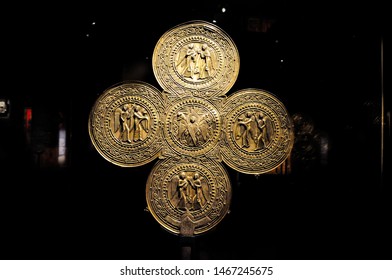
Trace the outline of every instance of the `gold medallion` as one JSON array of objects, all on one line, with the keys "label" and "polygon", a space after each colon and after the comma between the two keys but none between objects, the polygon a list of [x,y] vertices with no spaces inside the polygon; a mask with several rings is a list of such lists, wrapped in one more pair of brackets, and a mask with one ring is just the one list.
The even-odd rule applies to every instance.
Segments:
[{"label": "gold medallion", "polygon": [[224,145],[222,145],[222,158],[224,162],[232,168],[240,172],[250,174],[261,174],[273,170],[285,161],[291,151],[294,141],[293,124],[291,119],[283,104],[271,93],[257,89],[243,89],[228,97],[223,106],[223,115]]},{"label": "gold medallion", "polygon": [[158,89],[146,83],[138,81],[130,81],[132,82],[118,84],[113,86],[102,93],[96,101],[90,113],[88,125],[89,133],[92,143],[99,153],[108,161],[119,166],[126,167],[134,167],[143,165],[157,158],[162,148],[161,124],[160,117],[164,110],[162,97]]},{"label": "gold medallion", "polygon": [[239,71],[239,54],[235,44],[229,36],[221,29],[217,26],[204,21],[191,21],[176,26],[164,33],[157,43],[153,53],[152,65],[154,74],[158,82],[165,91],[180,95],[190,95],[203,97],[218,96],[226,94],[236,81]]},{"label": "gold medallion", "polygon": [[217,145],[221,134],[221,120],[219,112],[214,105],[207,100],[195,97],[185,97],[173,103],[171,107],[167,109],[166,119],[164,129],[164,137],[167,142],[168,146],[172,148],[175,152],[181,155],[197,156],[205,154]]},{"label": "gold medallion", "polygon": [[231,200],[231,186],[229,177],[225,169],[221,163],[205,158],[203,160],[189,157],[173,157],[157,162],[154,166],[147,181],[146,188],[146,197],[148,209],[160,225],[171,233],[189,236],[201,234],[215,227],[224,217],[228,212]]}]

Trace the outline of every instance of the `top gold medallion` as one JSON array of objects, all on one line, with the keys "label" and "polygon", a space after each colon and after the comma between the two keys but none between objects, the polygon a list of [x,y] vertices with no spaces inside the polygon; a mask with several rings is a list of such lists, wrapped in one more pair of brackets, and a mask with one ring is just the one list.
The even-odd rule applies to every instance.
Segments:
[{"label": "top gold medallion", "polygon": [[229,36],[221,29],[216,25],[203,21],[189,21],[174,27],[167,31],[159,40],[156,45],[153,53],[152,66],[155,77],[162,88],[166,91],[172,94],[205,97],[210,97],[223,96],[231,89],[237,78],[239,71],[239,54],[235,44]]}]

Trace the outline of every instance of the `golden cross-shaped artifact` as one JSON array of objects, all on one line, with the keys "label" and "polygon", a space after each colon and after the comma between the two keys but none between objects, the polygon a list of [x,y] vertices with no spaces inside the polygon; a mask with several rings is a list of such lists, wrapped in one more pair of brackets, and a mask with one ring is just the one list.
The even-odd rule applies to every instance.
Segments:
[{"label": "golden cross-shaped artifact", "polygon": [[107,160],[116,165],[124,167],[137,167],[157,160],[146,182],[146,198],[148,209],[161,226],[172,233],[184,236],[192,236],[206,232],[214,227],[222,220],[229,210],[231,198],[231,183],[223,162],[238,172],[257,175],[271,171],[283,163],[291,151],[294,139],[292,121],[283,104],[272,94],[266,91],[254,88],[240,90],[226,97],[237,78],[240,64],[238,51],[233,41],[225,32],[215,25],[204,21],[191,21],[176,26],[168,31],[160,38],[155,47],[152,62],[153,71],[162,91],[147,83],[140,81],[129,81],[114,85],[103,92],[98,98],[91,111],[88,126],[90,138],[97,151]]}]

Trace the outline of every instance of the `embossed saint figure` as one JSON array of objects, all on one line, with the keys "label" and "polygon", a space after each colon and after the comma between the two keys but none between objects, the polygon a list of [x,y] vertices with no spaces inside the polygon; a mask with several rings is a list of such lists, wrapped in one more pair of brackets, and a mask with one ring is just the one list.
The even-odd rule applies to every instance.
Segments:
[{"label": "embossed saint figure", "polygon": [[171,186],[169,188],[169,194],[172,194],[169,198],[173,206],[181,210],[196,210],[200,209],[205,206],[209,199],[208,186],[199,172],[195,172],[192,176],[192,172],[181,171],[180,173],[173,178]]},{"label": "embossed saint figure", "polygon": [[169,192],[170,196],[169,198],[173,206],[181,210],[188,210],[192,209],[192,204],[191,200],[192,194],[191,195],[192,187],[190,181],[185,171],[181,171],[178,175],[174,176],[170,187],[169,188]]},{"label": "embossed saint figure", "polygon": [[213,125],[213,120],[211,120],[210,116],[206,113],[201,116],[199,122],[199,128],[200,134],[198,135],[199,141],[200,143],[204,143],[208,141],[213,134],[213,130],[212,123]]},{"label": "embossed saint figure", "polygon": [[194,111],[194,109],[190,109],[183,111],[179,111],[173,119],[173,133],[181,144],[191,147],[197,147],[202,145],[208,141],[213,134],[213,121],[210,116],[206,113]]},{"label": "embossed saint figure", "polygon": [[273,134],[274,133],[272,121],[265,115],[261,112],[258,115],[257,119],[257,123],[259,131],[258,134],[256,144],[257,142],[256,150],[259,150],[266,147],[270,142],[272,140]]},{"label": "embossed saint figure", "polygon": [[177,63],[177,67],[179,67],[179,72],[185,77],[190,78],[194,80],[197,78],[196,75],[198,72],[198,60],[200,56],[199,57],[198,49],[196,48],[194,43],[190,43],[187,47],[185,54],[181,57],[179,62]]},{"label": "embossed saint figure", "polygon": [[194,192],[193,196],[191,200],[192,204],[192,208],[193,210],[197,210],[201,208],[206,204],[207,200],[207,196],[203,188],[202,181],[203,177],[201,177],[199,173],[195,172],[193,176],[193,180],[190,180],[191,186],[193,188]]},{"label": "embossed saint figure", "polygon": [[176,122],[174,122],[174,132],[177,136],[181,143],[186,144],[186,141],[184,137],[183,138],[184,133],[187,128],[187,119],[184,113],[185,112],[178,112]]},{"label": "embossed saint figure", "polygon": [[138,105],[134,107],[134,132],[133,141],[138,141],[143,140],[145,136],[149,129],[148,130],[149,124],[149,118],[145,109]]},{"label": "embossed saint figure", "polygon": [[187,126],[187,129],[190,137],[188,137],[188,145],[191,146],[197,146],[198,144],[198,139],[196,135],[200,133],[198,126],[197,119],[196,121],[196,116],[192,115],[191,115],[189,119],[189,122]]},{"label": "embossed saint figure", "polygon": [[133,124],[132,123],[133,120],[132,115],[132,104],[126,104],[121,108],[117,108],[115,112],[114,119],[114,133],[118,133],[119,131],[119,135],[118,138],[123,141],[127,141],[130,142],[132,141],[130,135],[132,128]]},{"label": "embossed saint figure", "polygon": [[149,130],[150,120],[148,113],[144,108],[139,105],[134,105],[130,103],[124,105],[123,108],[119,108],[115,110],[114,117],[114,133],[118,135],[118,139],[122,141],[131,142],[129,143],[143,140],[146,136]]},{"label": "embossed saint figure", "polygon": [[186,51],[183,49],[180,51],[176,60],[176,67],[178,72],[184,77],[189,78],[193,81],[210,77],[213,73],[214,69],[212,56],[208,46],[205,42],[201,46],[197,43],[191,43],[187,45]]},{"label": "embossed saint figure", "polygon": [[256,133],[257,126],[254,114],[252,112],[248,111],[249,112],[246,112],[244,117],[240,117],[239,116],[237,126],[238,124],[236,139],[241,141],[240,142],[241,148],[249,148],[251,145],[251,141],[254,140]]},{"label": "embossed saint figure", "polygon": [[262,112],[253,112],[249,111],[239,116],[235,125],[235,138],[241,148],[244,148],[248,151],[255,151],[263,149],[267,147],[272,140],[274,133],[273,123],[271,119],[266,115]]},{"label": "embossed saint figure", "polygon": [[200,56],[198,68],[200,73],[199,72],[199,77],[200,79],[204,79],[209,77],[212,75],[212,71],[214,70],[210,52],[206,43],[204,43],[199,51],[199,54]]},{"label": "embossed saint figure", "polygon": [[179,175],[178,186],[177,184],[179,198],[178,203],[176,206],[177,208],[182,209],[188,209],[189,205],[189,194],[190,190],[189,187],[189,182],[188,180],[185,172],[181,172]]}]

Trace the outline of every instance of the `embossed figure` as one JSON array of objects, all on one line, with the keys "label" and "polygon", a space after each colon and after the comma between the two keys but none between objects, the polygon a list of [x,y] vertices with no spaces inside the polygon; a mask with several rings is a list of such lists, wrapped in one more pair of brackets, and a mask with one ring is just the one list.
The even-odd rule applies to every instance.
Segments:
[{"label": "embossed figure", "polygon": [[[184,56],[177,65],[182,65],[183,69],[180,73],[185,77],[186,77],[190,78],[194,80],[198,77],[195,75],[199,72],[198,67],[198,61],[200,57],[199,52],[198,54],[198,49],[196,48],[194,43],[190,43]],[[184,61],[185,63],[185,68],[184,65]]]},{"label": "embossed figure", "polygon": [[213,64],[213,60],[208,45],[205,43],[201,45],[196,43],[191,43],[187,45],[186,50],[181,50],[178,55],[176,66],[179,73],[185,77],[193,80],[194,81],[207,78],[213,75],[214,68]]},{"label": "embossed figure", "polygon": [[202,208],[207,203],[209,195],[208,192],[208,187],[203,183],[204,179],[197,171],[192,175],[182,170],[179,174],[174,177],[172,183],[172,187],[168,190],[171,195],[170,200],[173,206],[181,210],[197,210]]},{"label": "embossed figure", "polygon": [[173,133],[181,144],[193,147],[201,146],[209,140],[213,133],[213,122],[208,114],[196,111],[190,109],[185,111],[179,111],[176,116],[173,120]]},{"label": "embossed figure", "polygon": [[197,146],[198,144],[198,138],[195,136],[200,133],[196,116],[192,115],[191,115],[189,119],[189,124],[188,122],[187,130],[189,134],[188,140],[187,142],[189,146]]},{"label": "embossed figure", "polygon": [[257,131],[255,116],[250,111],[245,113],[245,117],[239,117],[238,119],[238,123],[236,139],[240,140],[241,146],[241,148],[249,148],[251,145],[251,140],[254,140],[254,136],[256,135]]},{"label": "embossed figure", "polygon": [[207,197],[203,190],[202,179],[203,179],[198,172],[195,172],[193,176],[193,180],[190,180],[191,187],[193,188],[194,192],[193,196],[191,200],[192,204],[192,208],[193,210],[197,210],[201,208],[205,205],[207,201]]},{"label": "embossed figure", "polygon": [[175,177],[174,182],[174,188],[175,186],[174,194],[171,200],[174,207],[178,208],[179,209],[184,210],[192,208],[191,199],[191,187],[190,182],[187,176],[185,171],[182,171]]},{"label": "embossed figure", "polygon": [[122,130],[121,139],[124,141],[129,141],[130,143],[130,124],[130,120],[132,120],[130,110],[131,112],[131,105],[127,104],[124,105],[124,110],[122,111],[121,112],[120,116],[122,124]]},{"label": "embossed figure", "polygon": [[184,137],[183,136],[187,128],[187,119],[184,113],[185,112],[178,112],[176,122],[174,122],[175,126],[174,127],[174,132],[177,136],[181,143],[186,144],[186,141]]},{"label": "embossed figure", "polygon": [[204,43],[199,51],[200,58],[198,62],[199,62],[198,68],[200,73],[199,74],[199,78],[202,79],[207,78],[212,75],[213,67],[211,56],[211,54],[206,43]]},{"label": "embossed figure", "polygon": [[272,121],[265,115],[261,112],[258,115],[257,119],[257,123],[259,131],[258,136],[255,138],[257,139],[256,144],[257,142],[256,150],[259,150],[266,147],[270,142],[273,136],[273,132],[274,132],[272,124]]},{"label": "embossed figure", "polygon": [[144,134],[148,133],[149,119],[148,115],[146,110],[138,105],[134,107],[134,122],[133,120],[134,128],[134,132],[133,141],[140,141],[144,139]]},{"label": "embossed figure", "polygon": [[243,115],[241,115],[238,119],[235,132],[236,133],[235,138],[240,144],[241,148],[245,148],[249,151],[255,151],[260,150],[268,146],[272,140],[274,132],[273,123],[271,119],[266,115],[262,112],[252,112],[248,111]]},{"label": "embossed figure", "polygon": [[118,134],[118,139],[123,141],[130,142],[134,141],[134,142],[143,140],[146,136],[149,130],[150,120],[148,113],[145,109],[138,105],[128,104],[124,104],[123,108],[119,108],[115,111],[114,118],[114,133]]},{"label": "embossed figure", "polygon": [[208,141],[213,134],[213,120],[211,120],[210,116],[206,113],[201,116],[199,122],[199,128],[200,133],[198,136],[199,139],[200,137],[200,143],[204,143]]},{"label": "embossed figure", "polygon": [[133,122],[132,111],[133,107],[132,104],[126,104],[121,108],[116,109],[114,119],[114,132],[117,133],[120,131],[118,138],[123,141],[125,141],[132,142],[130,134],[133,126]]}]

